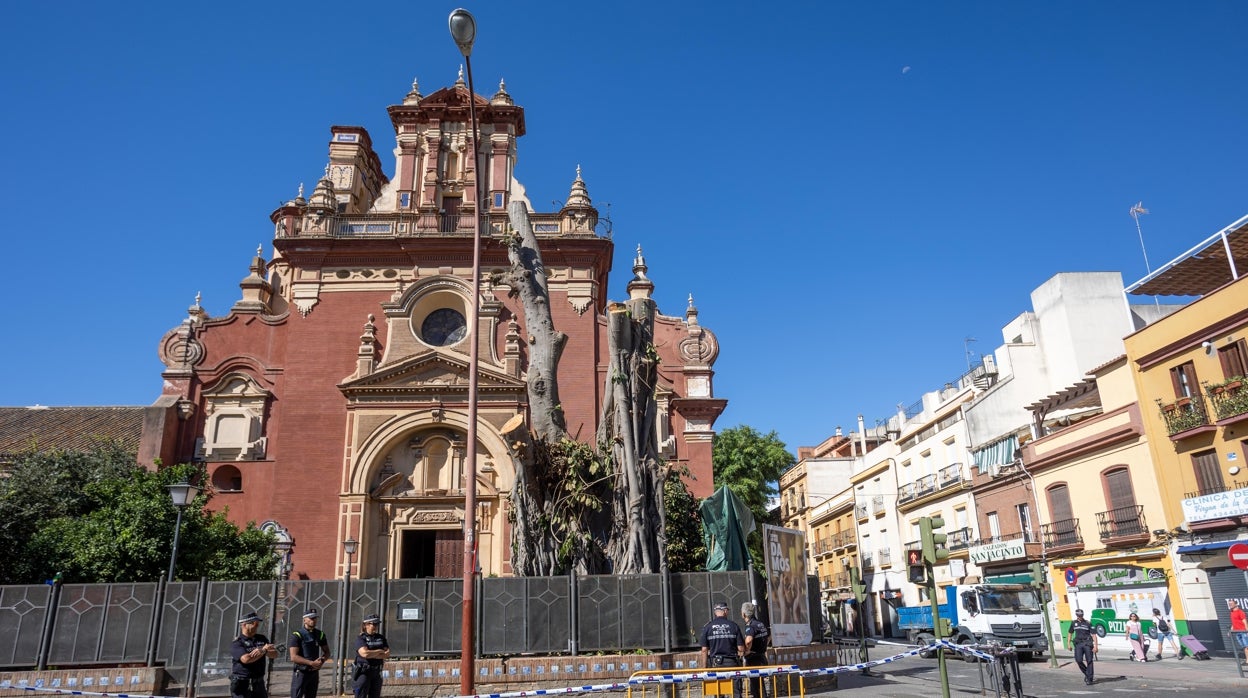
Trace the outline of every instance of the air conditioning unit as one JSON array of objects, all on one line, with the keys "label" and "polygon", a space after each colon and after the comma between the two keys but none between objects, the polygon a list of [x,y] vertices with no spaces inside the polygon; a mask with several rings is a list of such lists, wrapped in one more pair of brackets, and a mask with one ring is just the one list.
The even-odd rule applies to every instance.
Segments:
[{"label": "air conditioning unit", "polygon": [[997,375],[998,372],[995,363],[995,359],[993,355],[990,354],[982,356],[985,373],[989,375]]},{"label": "air conditioning unit", "polygon": [[989,473],[991,477],[995,478],[1000,476],[1002,472],[1003,465],[999,463],[992,463],[989,468]]}]

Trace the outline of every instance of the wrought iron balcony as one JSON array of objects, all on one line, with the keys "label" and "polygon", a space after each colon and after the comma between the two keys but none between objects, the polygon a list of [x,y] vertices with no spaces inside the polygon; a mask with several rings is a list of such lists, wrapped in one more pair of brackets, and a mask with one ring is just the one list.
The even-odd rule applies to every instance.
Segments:
[{"label": "wrought iron balcony", "polygon": [[965,549],[970,546],[972,539],[972,530],[969,526],[949,532],[946,543],[947,549],[951,551]]},{"label": "wrought iron balcony", "polygon": [[921,496],[929,493],[935,491],[936,487],[936,475],[932,474],[933,475],[927,475],[919,479],[916,483],[916,495]]},{"label": "wrought iron balcony", "polygon": [[1236,481],[1228,485],[1225,484],[1195,491],[1187,492],[1184,495],[1184,499],[1188,499],[1240,489],[1248,487],[1248,483],[1243,483]]},{"label": "wrought iron balcony", "polygon": [[1069,518],[1042,525],[1042,532],[1046,547],[1051,550],[1055,548],[1071,548],[1075,547],[1082,548],[1084,543],[1080,529],[1080,520],[1076,518]]},{"label": "wrought iron balcony", "polygon": [[867,519],[869,515],[866,503],[855,504],[855,514],[858,519]]},{"label": "wrought iron balcony", "polygon": [[913,499],[916,497],[916,487],[915,483],[907,483],[899,487],[898,494],[898,504],[903,503]]},{"label": "wrought iron balcony", "polygon": [[864,553],[860,555],[861,561],[861,566],[863,570],[874,569],[875,565],[872,553]]},{"label": "wrought iron balcony", "polygon": [[883,495],[873,495],[871,503],[871,509],[872,513],[877,515],[882,514],[885,512]]},{"label": "wrought iron balcony", "polygon": [[1146,523],[1142,505],[1137,505],[1113,509],[1096,514],[1101,542],[1110,543],[1121,542],[1125,539],[1135,540],[1142,537],[1147,540],[1151,535]]},{"label": "wrought iron balcony", "polygon": [[886,547],[880,549],[877,551],[879,567],[884,568],[891,567],[892,563],[891,548]]},{"label": "wrought iron balcony", "polygon": [[1220,385],[1214,386],[1206,386],[1206,394],[1213,406],[1215,416],[1217,420],[1224,420],[1248,414],[1248,390],[1244,386],[1244,377],[1239,377]]},{"label": "wrought iron balcony", "polygon": [[962,463],[954,463],[939,470],[939,485],[941,489],[959,484],[963,480],[962,471]]},{"label": "wrought iron balcony", "polygon": [[849,572],[840,572],[833,575],[833,584],[834,588],[840,589],[849,587],[850,583]]},{"label": "wrought iron balcony", "polygon": [[1211,424],[1203,397],[1199,394],[1194,396],[1182,398],[1172,403],[1166,404],[1158,403],[1169,434],[1171,436],[1193,429]]}]

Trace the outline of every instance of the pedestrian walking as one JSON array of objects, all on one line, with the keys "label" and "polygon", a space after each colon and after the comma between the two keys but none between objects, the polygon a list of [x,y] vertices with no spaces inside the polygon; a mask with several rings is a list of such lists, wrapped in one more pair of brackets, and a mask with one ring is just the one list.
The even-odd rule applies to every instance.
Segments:
[{"label": "pedestrian walking", "polygon": [[1147,662],[1147,651],[1143,641],[1142,627],[1138,614],[1134,613],[1129,614],[1129,618],[1125,626],[1125,634],[1132,648],[1132,658],[1141,662]]},{"label": "pedestrian walking", "polygon": [[330,648],[325,633],[317,627],[319,615],[315,608],[311,608],[302,615],[302,628],[292,632],[287,644],[290,658],[293,668],[290,698],[316,698],[319,685],[319,670],[330,657]]},{"label": "pedestrian walking", "polygon": [[269,698],[265,682],[266,660],[277,657],[277,648],[264,636],[257,632],[262,618],[253,612],[244,615],[239,619],[240,633],[231,644],[231,652],[232,662],[230,680],[231,697],[236,698]]},{"label": "pedestrian walking", "polygon": [[[747,602],[742,604],[741,611],[742,619],[745,625],[744,632],[744,663],[745,667],[756,666],[763,666],[767,665],[766,651],[768,647],[770,636],[770,631],[766,624],[757,618],[757,608],[754,603]],[[760,677],[750,677],[750,698],[763,698],[771,694],[769,682]]]},{"label": "pedestrian walking", "polygon": [[1231,599],[1227,602],[1230,609],[1231,629],[1236,643],[1242,650],[1245,656],[1245,660],[1248,661],[1248,617],[1236,599]]},{"label": "pedestrian walking", "polygon": [[382,667],[391,654],[386,638],[379,632],[380,618],[375,614],[370,614],[363,619],[360,635],[356,638],[355,647],[356,657],[354,661],[353,678],[353,690],[356,698],[380,698],[382,686]]},{"label": "pedestrian walking", "polygon": [[1183,659],[1183,653],[1178,644],[1173,620],[1162,613],[1161,609],[1153,608],[1153,622],[1157,632],[1157,638],[1158,646],[1155,658],[1161,661],[1166,641],[1168,639],[1178,659]]},{"label": "pedestrian walking", "polygon": [[1092,685],[1094,681],[1094,667],[1095,657],[1099,649],[1098,637],[1091,625],[1085,618],[1083,609],[1077,609],[1075,619],[1072,623],[1068,632],[1068,640],[1074,649],[1074,656],[1076,664],[1084,676],[1084,685]]},{"label": "pedestrian walking", "polygon": [[[703,666],[708,668],[741,667],[741,658],[745,652],[745,639],[739,626],[728,617],[729,608],[727,602],[719,602],[714,605],[714,618],[703,627],[701,634],[701,658]],[[733,698],[742,698],[742,690],[739,682],[733,681]]]}]

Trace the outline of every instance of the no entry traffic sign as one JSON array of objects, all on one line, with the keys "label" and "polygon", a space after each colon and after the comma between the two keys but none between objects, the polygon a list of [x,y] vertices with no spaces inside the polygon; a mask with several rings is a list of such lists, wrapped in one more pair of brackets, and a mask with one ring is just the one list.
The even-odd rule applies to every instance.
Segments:
[{"label": "no entry traffic sign", "polygon": [[1242,543],[1237,543],[1230,546],[1228,550],[1228,555],[1231,562],[1234,566],[1242,570],[1248,570],[1248,544]]}]

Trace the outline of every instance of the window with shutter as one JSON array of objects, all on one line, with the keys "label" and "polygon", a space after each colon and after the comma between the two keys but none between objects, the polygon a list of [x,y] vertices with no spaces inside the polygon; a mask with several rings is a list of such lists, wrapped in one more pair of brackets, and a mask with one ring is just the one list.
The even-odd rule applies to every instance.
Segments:
[{"label": "window with shutter", "polygon": [[1076,530],[1076,522],[1073,516],[1073,510],[1070,499],[1068,486],[1064,483],[1060,483],[1049,487],[1047,493],[1050,512],[1053,523],[1051,527],[1053,538],[1052,545],[1059,546],[1074,544],[1079,542]]},{"label": "window with shutter", "polygon": [[1193,362],[1187,362],[1171,369],[1171,376],[1176,398],[1189,398],[1194,396],[1198,389],[1198,384]]},{"label": "window with shutter", "polygon": [[1193,467],[1197,483],[1197,496],[1222,492],[1226,490],[1216,450],[1207,450],[1192,455]]},{"label": "window with shutter", "polygon": [[1139,535],[1144,532],[1134,494],[1129,471],[1125,466],[1105,472],[1105,490],[1109,500],[1110,510],[1107,515],[1111,537]]},{"label": "window with shutter", "polygon": [[1228,379],[1245,376],[1246,368],[1244,342],[1240,340],[1217,350],[1224,377]]}]

